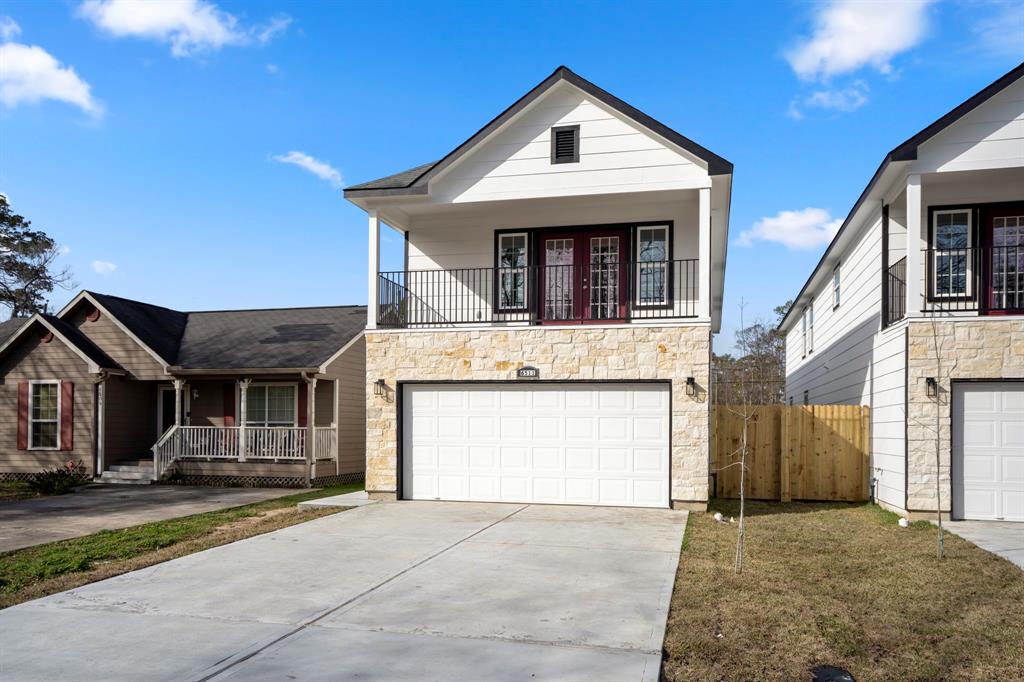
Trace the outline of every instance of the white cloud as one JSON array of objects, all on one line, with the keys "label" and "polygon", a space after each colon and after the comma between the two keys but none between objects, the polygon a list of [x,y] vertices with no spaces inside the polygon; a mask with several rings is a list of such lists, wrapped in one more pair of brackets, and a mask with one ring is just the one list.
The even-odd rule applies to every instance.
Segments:
[{"label": "white cloud", "polygon": [[21,33],[21,28],[10,16],[0,16],[0,40],[7,41],[11,40]]},{"label": "white cloud", "polygon": [[163,0],[152,2],[142,2],[138,0],[86,0],[78,7],[78,14],[102,30],[116,37],[138,37],[169,43],[174,57],[185,57],[227,46],[247,45],[254,43],[264,44],[286,29],[293,19],[281,14],[264,26],[245,26],[233,15],[204,0]]},{"label": "white cloud", "polygon": [[892,71],[891,58],[914,47],[924,39],[928,26],[927,7],[933,0],[868,1],[862,0],[834,0],[819,9],[815,17],[813,34],[801,40],[786,53],[786,58],[797,75],[804,80],[827,79],[833,76],[850,73],[869,65],[886,75]]},{"label": "white cloud", "polygon": [[280,67],[277,65],[272,63],[268,63],[265,68],[268,73],[272,75],[276,75],[280,73]]},{"label": "white cloud", "polygon": [[13,108],[22,103],[36,103],[45,99],[50,99],[67,102],[94,116],[102,115],[102,106],[92,97],[90,85],[81,79],[72,67],[63,65],[41,47],[24,45],[19,43],[8,42],[0,44],[0,101],[6,108]]},{"label": "white cloud", "polygon": [[865,105],[868,101],[868,85],[863,81],[857,81],[847,87],[817,90],[801,98],[797,98],[791,101],[786,115],[796,120],[801,120],[804,116],[803,111],[808,108],[829,109],[844,112],[851,112]]},{"label": "white cloud", "polygon": [[96,273],[103,275],[111,274],[117,270],[117,264],[108,261],[94,260],[90,263],[92,268]]},{"label": "white cloud", "polygon": [[329,164],[299,151],[291,151],[286,154],[273,156],[273,160],[283,163],[295,165],[313,174],[319,178],[328,182],[333,186],[337,188],[342,187],[344,181],[340,172]]},{"label": "white cloud", "polygon": [[781,211],[774,216],[762,218],[755,223],[752,228],[741,233],[736,241],[739,246],[753,246],[755,241],[768,241],[780,243],[790,249],[799,250],[810,250],[829,243],[842,224],[842,219],[833,219],[827,210],[818,208],[807,208],[796,211]]}]

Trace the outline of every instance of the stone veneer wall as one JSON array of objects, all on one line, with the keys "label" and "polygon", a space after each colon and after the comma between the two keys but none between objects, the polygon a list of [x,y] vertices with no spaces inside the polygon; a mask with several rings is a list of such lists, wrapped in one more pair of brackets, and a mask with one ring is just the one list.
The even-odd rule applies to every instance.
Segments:
[{"label": "stone veneer wall", "polygon": [[[708,499],[709,385],[711,334],[708,325],[653,327],[636,325],[627,327],[589,327],[465,330],[367,331],[367,396],[366,489],[377,497],[394,498],[397,486],[397,404],[395,390],[398,382],[424,380],[515,381],[516,370],[525,365],[537,367],[543,380],[671,380],[672,423],[671,428],[671,497],[675,505],[703,509]],[[685,395],[685,382],[688,375],[695,377],[699,394],[695,397]],[[373,394],[375,380],[384,379],[388,388],[386,397]]]},{"label": "stone veneer wall", "polygon": [[[907,506],[909,512],[936,511],[936,478],[935,445],[937,413],[940,451],[939,479],[942,511],[949,512],[951,508],[951,417],[952,379],[989,379],[994,380],[1024,377],[1024,319],[971,319],[910,322],[908,326],[907,487]],[[926,379],[930,376],[938,379],[938,398],[928,398],[926,390]]]}]

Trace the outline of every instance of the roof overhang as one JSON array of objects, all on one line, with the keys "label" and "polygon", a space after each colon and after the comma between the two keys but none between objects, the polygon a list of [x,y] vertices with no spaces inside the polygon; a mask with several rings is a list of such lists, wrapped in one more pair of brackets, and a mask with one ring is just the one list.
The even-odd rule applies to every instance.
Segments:
[{"label": "roof overhang", "polygon": [[186,376],[209,375],[223,376],[238,375],[268,375],[301,374],[320,374],[320,367],[284,367],[264,368],[256,367],[234,368],[186,368],[178,366],[167,367],[168,374],[174,376]]}]

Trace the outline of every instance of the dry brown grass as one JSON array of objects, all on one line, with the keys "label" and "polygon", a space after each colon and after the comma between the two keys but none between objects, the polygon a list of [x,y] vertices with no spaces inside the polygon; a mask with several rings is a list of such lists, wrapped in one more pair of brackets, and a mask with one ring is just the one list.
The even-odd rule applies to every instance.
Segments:
[{"label": "dry brown grass", "polygon": [[[716,523],[710,513],[690,516],[668,622],[663,673],[668,682],[696,680],[811,680],[810,668],[822,663],[847,668],[859,682],[878,680],[1024,680],[1024,571],[953,535],[945,535],[946,559],[936,559],[936,529],[924,522],[903,530],[896,526],[896,516],[870,505],[749,503],[744,574],[733,574],[736,526]],[[711,506],[727,516],[737,514],[738,504],[719,500]]]},{"label": "dry brown grass", "polygon": [[[53,577],[30,582],[14,593],[0,593],[0,609],[6,607],[66,590],[211,548],[269,532],[339,512],[347,508],[334,508],[305,510],[293,507],[273,508],[224,522],[205,531],[199,536],[126,558],[92,562],[87,570],[68,572]],[[0,562],[18,552],[40,551],[44,546],[15,551],[0,558]],[[53,544],[75,543],[74,539]]]}]

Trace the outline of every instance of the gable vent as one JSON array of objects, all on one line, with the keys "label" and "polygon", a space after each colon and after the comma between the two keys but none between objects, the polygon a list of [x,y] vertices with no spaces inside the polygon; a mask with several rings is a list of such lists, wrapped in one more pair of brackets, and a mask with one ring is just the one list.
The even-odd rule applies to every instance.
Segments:
[{"label": "gable vent", "polygon": [[580,128],[577,124],[573,126],[556,127],[551,129],[551,163],[573,163],[579,161],[579,136]]}]

